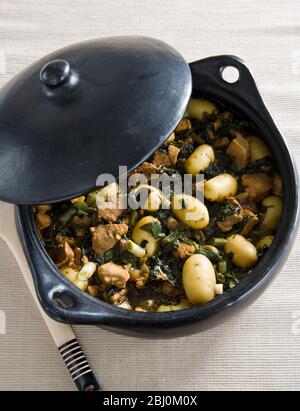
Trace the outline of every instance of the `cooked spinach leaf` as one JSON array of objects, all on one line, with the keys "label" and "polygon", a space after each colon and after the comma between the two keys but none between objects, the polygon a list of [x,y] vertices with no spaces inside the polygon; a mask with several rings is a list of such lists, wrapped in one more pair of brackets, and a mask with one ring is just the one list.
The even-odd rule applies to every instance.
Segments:
[{"label": "cooked spinach leaf", "polygon": [[165,236],[165,234],[163,231],[162,226],[159,222],[155,221],[154,222],[148,223],[142,226],[141,227],[142,230],[147,232],[151,234],[156,240]]},{"label": "cooked spinach leaf", "polygon": [[176,262],[172,261],[166,261],[161,258],[157,257],[151,257],[150,262],[150,276],[148,282],[159,281],[167,281],[173,286],[178,288],[182,288],[181,268],[181,263]]},{"label": "cooked spinach leaf", "polygon": [[214,177],[224,172],[224,168],[217,164],[218,163],[213,162],[206,168],[207,169],[203,172],[205,179],[209,179]]},{"label": "cooked spinach leaf", "polygon": [[256,173],[261,171],[261,167],[271,167],[273,166],[273,162],[271,158],[267,157],[265,157],[255,161],[255,162],[248,165],[244,168],[240,169],[238,173],[241,175],[247,174]]}]

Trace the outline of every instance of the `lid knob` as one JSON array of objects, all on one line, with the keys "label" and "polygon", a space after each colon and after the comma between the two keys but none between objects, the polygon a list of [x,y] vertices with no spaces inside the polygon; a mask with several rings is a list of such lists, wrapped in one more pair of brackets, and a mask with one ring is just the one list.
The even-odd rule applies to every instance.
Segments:
[{"label": "lid knob", "polygon": [[58,86],[64,83],[68,78],[70,76],[71,70],[70,66],[68,62],[64,60],[52,60],[44,65],[40,72],[40,78],[41,82],[47,86]]},{"label": "lid knob", "polygon": [[[117,177],[125,171],[120,165],[126,165],[129,173],[154,152],[170,135],[184,114],[190,97],[192,87],[191,70],[183,58],[171,47],[159,40],[138,36],[118,36],[90,40],[63,48],[44,57],[26,69],[23,74],[16,77],[0,92],[0,200],[20,204],[47,204],[77,197],[86,192],[91,192],[98,188],[101,178],[109,174]],[[50,183],[55,179],[55,184]]]}]

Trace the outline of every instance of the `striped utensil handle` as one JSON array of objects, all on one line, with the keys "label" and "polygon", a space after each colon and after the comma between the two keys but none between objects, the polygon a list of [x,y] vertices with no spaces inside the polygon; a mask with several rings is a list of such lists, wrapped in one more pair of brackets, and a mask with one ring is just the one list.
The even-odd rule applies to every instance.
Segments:
[{"label": "striped utensil handle", "polygon": [[61,355],[76,386],[79,391],[101,391],[101,388],[97,381],[95,376],[76,338],[69,341],[62,345],[58,348]]},{"label": "striped utensil handle", "polygon": [[38,300],[30,270],[26,260],[17,230],[15,220],[15,210],[12,204],[5,203],[0,201],[0,238],[4,239],[15,257],[22,272],[25,281],[40,312],[52,336],[56,346],[61,354],[79,391],[102,391],[81,349],[71,326],[66,324],[59,323],[51,319],[43,310]]}]

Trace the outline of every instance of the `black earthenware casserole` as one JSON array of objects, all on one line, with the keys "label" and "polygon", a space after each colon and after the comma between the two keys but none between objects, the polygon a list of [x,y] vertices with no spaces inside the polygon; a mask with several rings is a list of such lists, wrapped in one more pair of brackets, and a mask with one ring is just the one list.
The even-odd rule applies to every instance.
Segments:
[{"label": "black earthenware casserole", "polygon": [[[299,212],[297,174],[290,154],[283,137],[272,119],[261,98],[251,74],[243,62],[235,56],[215,56],[189,64],[192,81],[192,93],[197,96],[205,97],[224,105],[252,122],[264,137],[271,148],[283,182],[284,207],[280,225],[271,247],[249,276],[234,288],[207,304],[180,311],[165,313],[147,313],[132,311],[116,307],[94,298],[82,292],[62,276],[47,254],[37,233],[31,205],[16,205],[16,221],[27,259],[32,272],[38,296],[43,307],[49,316],[58,321],[74,324],[84,324],[95,325],[128,335],[158,337],[177,337],[195,333],[217,325],[252,302],[261,294],[280,271],[291,249],[296,232]],[[183,115],[190,93],[189,74],[183,64],[176,76],[185,76],[184,82],[178,86],[177,93],[181,91],[180,103],[175,108],[175,113],[149,146],[148,151],[135,152],[136,157],[133,162],[131,169],[150,155],[169,134]],[[76,191],[63,194],[63,187],[59,187],[56,198],[52,192],[53,202],[74,196],[92,187],[80,183]],[[222,77],[223,69],[229,66],[237,68],[239,75],[238,81],[228,84]],[[1,198],[10,202],[26,204],[26,200],[20,200],[14,191],[7,195],[3,194],[5,190],[1,188]],[[64,75],[68,76],[69,66],[62,65],[59,69],[60,77],[59,81],[65,82]],[[63,108],[66,102],[58,96],[55,102],[56,108]],[[139,47],[147,47],[152,40],[138,39]],[[60,61],[68,60],[68,52],[63,49],[59,54]],[[106,151],[107,145],[105,142],[103,148],[108,161],[112,161],[112,154]],[[135,42],[137,38],[122,38],[123,42]],[[57,81],[50,71],[49,78],[43,81]],[[83,49],[93,48],[93,44],[85,43]],[[42,203],[37,196],[30,204]],[[121,156],[126,152],[126,147],[120,147]],[[53,180],[53,175],[46,180],[49,186]],[[31,81],[32,70],[27,77],[26,81]],[[50,85],[48,98],[53,98]],[[79,104],[82,95],[76,94]],[[0,118],[1,130],[5,121]],[[43,197],[45,203],[52,199]],[[159,48],[166,46],[160,43]],[[78,76],[80,82],[80,69]]]}]

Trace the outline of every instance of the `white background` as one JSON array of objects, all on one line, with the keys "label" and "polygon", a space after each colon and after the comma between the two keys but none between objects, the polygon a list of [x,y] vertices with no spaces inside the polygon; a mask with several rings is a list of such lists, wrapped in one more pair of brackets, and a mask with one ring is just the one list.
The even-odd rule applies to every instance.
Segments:
[{"label": "white background", "polygon": [[[0,0],[0,84],[2,85],[23,68],[44,54],[70,43],[94,37],[124,34],[141,34],[156,37],[172,45],[190,61],[217,54],[235,54],[244,59],[252,70],[267,105],[283,132],[298,163],[300,158],[300,3],[296,0],[281,1],[233,0],[175,0],[171,1],[153,0],[62,0]],[[294,319],[300,317],[300,248],[298,241],[283,271],[264,295],[246,311],[214,330],[187,338],[163,341],[141,340],[118,336],[92,327],[75,327],[80,341],[105,390],[165,390],[300,389],[300,324]],[[50,337],[26,288],[16,263],[4,243],[0,241],[0,309],[6,312],[7,335],[0,335],[0,389],[45,390],[73,389],[73,385]]]}]

